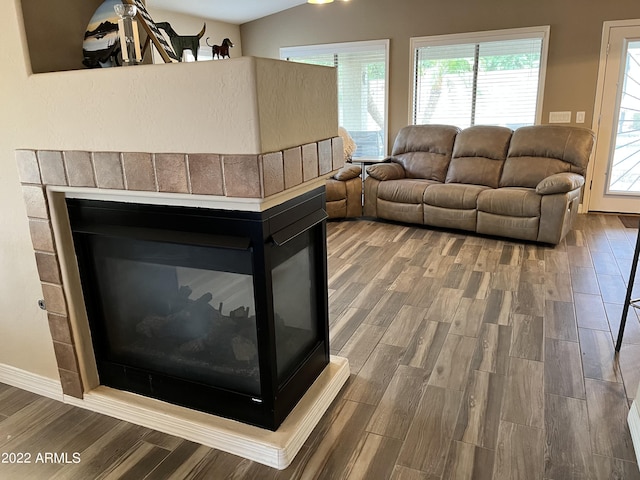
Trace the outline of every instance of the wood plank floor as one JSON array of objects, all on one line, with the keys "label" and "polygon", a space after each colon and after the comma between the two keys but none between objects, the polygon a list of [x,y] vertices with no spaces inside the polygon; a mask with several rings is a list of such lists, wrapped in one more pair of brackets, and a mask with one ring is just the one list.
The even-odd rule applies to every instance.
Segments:
[{"label": "wood plank floor", "polygon": [[[626,418],[640,378],[640,323],[635,311],[630,312],[625,341],[619,357],[614,355],[613,338],[617,332],[637,230],[624,227],[617,216],[580,215],[576,227],[557,248],[365,220],[333,222],[328,225],[331,353],[349,357],[352,377],[288,470],[277,471],[219,451],[50,400],[0,384],[0,453],[31,453],[31,465],[0,463],[0,478],[15,479],[459,479],[640,479]],[[37,454],[47,452],[79,454],[80,463],[34,463]]]}]

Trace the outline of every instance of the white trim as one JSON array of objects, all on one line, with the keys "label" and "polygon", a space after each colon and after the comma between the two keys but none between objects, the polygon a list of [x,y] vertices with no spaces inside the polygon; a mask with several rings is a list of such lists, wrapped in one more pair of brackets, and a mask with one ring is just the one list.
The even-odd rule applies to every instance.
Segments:
[{"label": "white trim", "polygon": [[414,125],[415,84],[416,72],[416,50],[421,47],[478,43],[493,41],[501,41],[531,38],[541,38],[542,42],[536,107],[535,124],[541,124],[544,92],[550,31],[550,25],[539,26],[465,33],[415,37],[410,37],[410,63],[408,125]]},{"label": "white trim", "polygon": [[277,469],[285,469],[291,462],[350,376],[348,359],[332,356],[331,361],[286,419],[278,430],[274,432],[227,419],[192,410],[142,396],[101,386],[85,394],[83,399],[65,396],[64,402],[86,409],[179,437],[249,459]]},{"label": "white trim", "polygon": [[297,46],[282,47],[279,49],[280,53],[280,59],[285,60],[292,56],[308,56],[324,54],[347,53],[353,53],[369,51],[374,47],[378,47],[383,46],[388,54],[389,46],[389,39],[380,39],[378,40],[361,41],[347,42],[343,42],[324,44]]},{"label": "white trim", "polygon": [[5,364],[0,364],[0,382],[24,390],[59,401],[63,401],[63,394],[60,381],[43,376]]},{"label": "white trim", "polygon": [[[594,111],[591,128],[595,134],[596,140],[588,166],[586,174],[585,185],[590,185],[593,179],[595,168],[595,156],[600,136],[600,118],[602,111],[602,105],[604,92],[608,47],[612,28],[640,26],[640,19],[629,19],[627,20],[604,21],[603,24],[600,53],[598,68],[597,85],[594,101]],[[582,202],[585,206],[585,212],[589,212],[590,208],[591,188],[585,188]]]}]

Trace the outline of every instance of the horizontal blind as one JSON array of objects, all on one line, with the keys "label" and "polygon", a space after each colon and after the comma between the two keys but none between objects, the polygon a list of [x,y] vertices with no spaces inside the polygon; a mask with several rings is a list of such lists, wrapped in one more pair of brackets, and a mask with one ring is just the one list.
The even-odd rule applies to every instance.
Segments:
[{"label": "horizontal blind", "polygon": [[444,40],[440,38],[431,45],[427,40],[415,48],[413,118],[414,124],[451,124],[463,128],[473,125],[500,125],[514,128],[535,123],[539,98],[544,36],[536,33],[527,38],[516,35],[505,35],[506,38],[475,41],[467,37],[465,42],[451,36]]},{"label": "horizontal blind", "polygon": [[337,67],[339,123],[351,134],[357,147],[353,157],[357,158],[375,156],[384,156],[386,151],[387,111],[387,42],[383,41],[375,42],[357,42],[306,47],[290,47],[281,49],[281,58],[292,61]]}]

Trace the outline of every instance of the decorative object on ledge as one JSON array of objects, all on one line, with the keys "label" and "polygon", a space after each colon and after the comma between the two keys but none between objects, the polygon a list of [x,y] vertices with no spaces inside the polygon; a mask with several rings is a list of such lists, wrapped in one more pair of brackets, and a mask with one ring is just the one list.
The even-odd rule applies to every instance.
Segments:
[{"label": "decorative object on ledge", "polygon": [[183,54],[184,50],[190,50],[197,62],[200,41],[206,30],[206,22],[203,26],[202,30],[196,35],[178,35],[176,31],[171,26],[169,22],[158,22],[154,25],[160,29],[164,30],[169,37],[174,50],[180,61],[183,61]]},{"label": "decorative object on ledge", "polygon": [[134,18],[137,13],[137,8],[135,5],[123,4],[117,4],[113,6],[116,13],[119,17],[118,26],[123,65],[127,66],[139,64],[142,58],[138,30],[137,22]]},{"label": "decorative object on ledge", "polygon": [[234,46],[234,45],[229,38],[225,38],[222,42],[222,45],[209,45],[209,37],[207,37],[206,42],[207,45],[212,48],[212,54],[213,58],[225,58],[225,56],[230,59],[229,48]]},{"label": "decorative object on ledge", "polygon": [[172,46],[169,44],[161,33],[141,0],[123,0],[128,4],[136,6],[138,19],[142,24],[149,37],[160,54],[165,63],[171,63],[180,62]]},{"label": "decorative object on ledge", "polygon": [[83,64],[89,68],[101,68],[119,65],[120,43],[118,36],[118,17],[114,11],[114,7],[122,4],[121,0],[105,0],[96,10],[94,14],[90,20],[84,35],[83,48]]}]

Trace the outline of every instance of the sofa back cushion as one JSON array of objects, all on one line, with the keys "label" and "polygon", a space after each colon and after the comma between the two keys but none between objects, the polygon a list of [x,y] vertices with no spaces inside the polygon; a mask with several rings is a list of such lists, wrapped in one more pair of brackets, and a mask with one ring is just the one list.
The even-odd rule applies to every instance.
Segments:
[{"label": "sofa back cushion", "polygon": [[586,128],[556,125],[537,125],[518,128],[513,135],[501,177],[499,186],[516,186],[534,188],[543,179],[551,175],[562,172],[570,172],[579,174],[584,176],[594,143],[594,135],[592,131]]},{"label": "sofa back cushion", "polygon": [[392,151],[392,160],[402,165],[408,178],[417,178],[444,182],[451,157],[455,138],[460,129],[454,126],[444,125],[414,125],[402,128],[396,137]]},{"label": "sofa back cushion", "polygon": [[446,183],[459,183],[489,186],[494,188],[498,187],[502,170],[507,154],[513,130],[505,127],[495,126],[473,126],[462,131],[456,136],[452,158],[446,176]]}]

